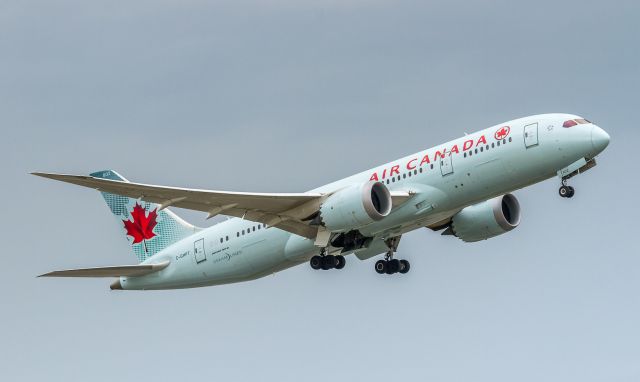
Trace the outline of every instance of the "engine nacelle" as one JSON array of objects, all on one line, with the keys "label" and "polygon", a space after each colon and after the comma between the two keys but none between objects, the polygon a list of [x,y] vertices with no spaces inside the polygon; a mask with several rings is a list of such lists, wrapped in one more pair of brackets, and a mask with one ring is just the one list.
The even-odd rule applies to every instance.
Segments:
[{"label": "engine nacelle", "polygon": [[518,226],[520,221],[520,208],[519,203],[515,196],[507,194],[475,205],[470,206],[465,208],[453,216],[451,227],[454,235],[466,242],[472,242],[484,240],[497,236],[510,231]]},{"label": "engine nacelle", "polygon": [[320,208],[320,213],[321,221],[327,229],[333,232],[342,232],[357,229],[384,218],[390,213],[392,206],[392,201],[390,193],[386,186],[380,182],[371,181],[363,184],[353,185],[338,191],[327,198],[322,204]]}]

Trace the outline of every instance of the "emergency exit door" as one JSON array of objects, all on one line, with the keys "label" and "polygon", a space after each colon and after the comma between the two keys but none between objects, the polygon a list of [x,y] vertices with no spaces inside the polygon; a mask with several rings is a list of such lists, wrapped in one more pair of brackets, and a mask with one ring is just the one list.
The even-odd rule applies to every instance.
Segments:
[{"label": "emergency exit door", "polygon": [[443,158],[440,159],[440,164],[442,176],[445,176],[453,173],[452,158],[451,154]]},{"label": "emergency exit door", "polygon": [[538,145],[539,141],[538,140],[538,123],[533,123],[535,124],[530,124],[525,126],[524,129],[524,137],[525,147],[528,148]]},{"label": "emergency exit door", "polygon": [[201,239],[194,242],[194,254],[196,262],[196,263],[200,263],[206,260],[206,255],[204,247],[204,239]]}]

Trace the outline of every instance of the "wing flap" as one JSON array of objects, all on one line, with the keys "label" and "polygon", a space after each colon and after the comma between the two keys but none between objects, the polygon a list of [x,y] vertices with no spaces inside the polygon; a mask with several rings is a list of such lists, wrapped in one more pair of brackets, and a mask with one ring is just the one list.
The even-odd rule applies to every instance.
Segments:
[{"label": "wing flap", "polygon": [[168,261],[156,264],[147,264],[135,265],[117,266],[99,267],[93,268],[75,269],[54,271],[38,276],[39,277],[116,277],[125,276],[129,277],[142,276],[157,272],[167,267],[171,263]]}]

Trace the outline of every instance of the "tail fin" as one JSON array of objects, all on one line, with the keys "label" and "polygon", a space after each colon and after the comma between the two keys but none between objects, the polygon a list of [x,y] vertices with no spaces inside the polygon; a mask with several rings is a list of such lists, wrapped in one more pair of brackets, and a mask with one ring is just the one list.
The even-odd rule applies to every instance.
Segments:
[{"label": "tail fin", "polygon": [[[158,205],[123,196],[102,192],[105,201],[117,219],[132,247],[133,252],[140,263],[178,241],[195,233],[201,229],[188,223],[167,209],[160,210]],[[127,182],[125,178],[113,170],[105,170],[89,174],[93,177]]]}]

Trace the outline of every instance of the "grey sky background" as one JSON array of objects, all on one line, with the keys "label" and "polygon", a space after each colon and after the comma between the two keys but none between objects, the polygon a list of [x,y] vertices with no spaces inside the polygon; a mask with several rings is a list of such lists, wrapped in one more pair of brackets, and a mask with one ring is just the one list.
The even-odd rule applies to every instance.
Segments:
[{"label": "grey sky background", "polygon": [[[0,230],[3,239],[0,332],[0,378],[13,381],[266,380],[289,381],[363,380],[504,381],[637,381],[640,376],[640,261],[637,240],[637,120],[640,67],[637,1],[234,1],[0,1],[0,169],[3,179]],[[193,290],[153,292],[109,292],[109,280],[38,279],[34,276],[55,269],[135,263],[125,239],[97,192],[27,176],[28,171],[83,173],[112,167],[135,181],[239,191],[303,191],[482,128],[514,118],[545,112],[572,112],[591,119],[610,133],[613,141],[596,168],[572,181],[577,195],[569,201],[557,197],[557,179],[515,192],[523,207],[522,226],[507,235],[472,245],[422,229],[403,237],[398,256],[411,260],[412,272],[403,277],[381,277],[373,272],[373,262],[351,258],[342,272],[315,272],[305,265],[254,282]],[[206,225],[203,214],[176,211],[195,224]]]}]

